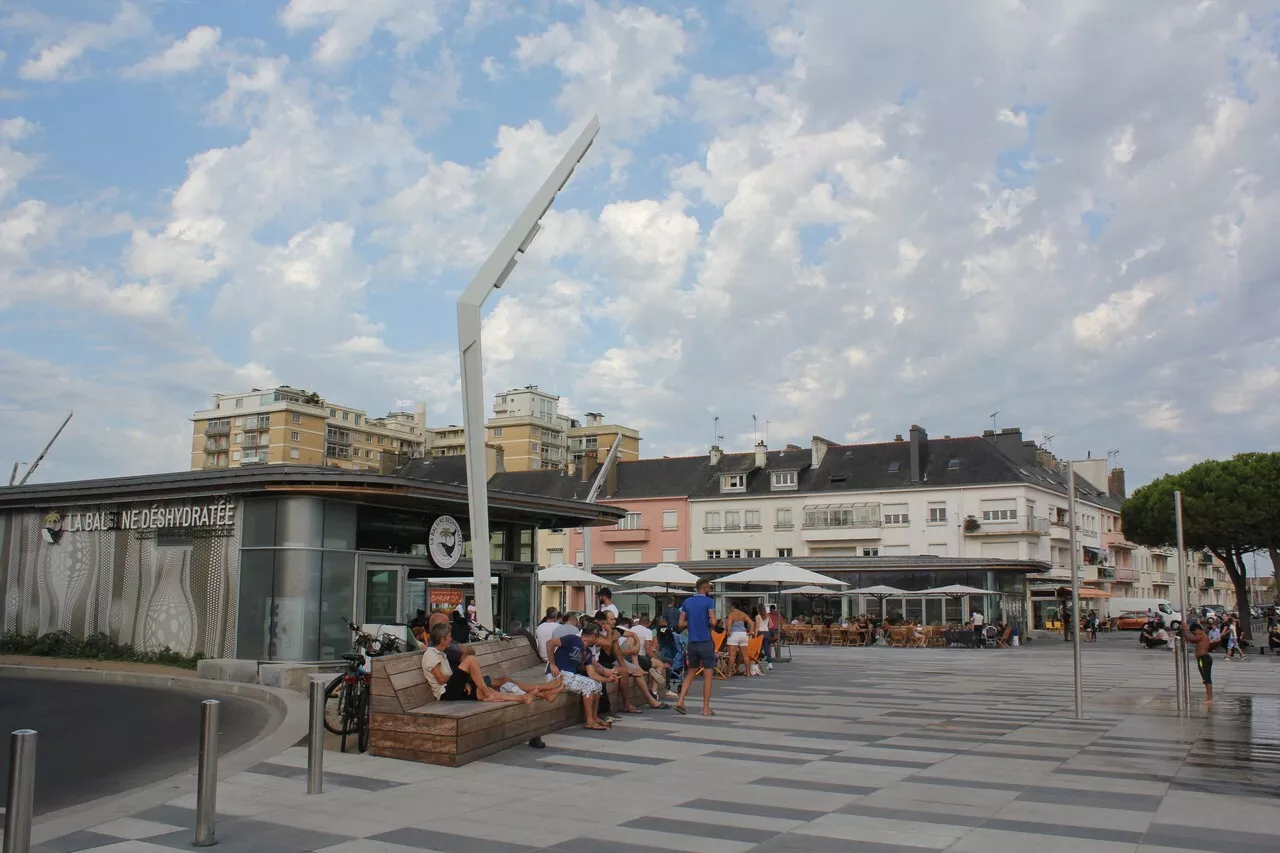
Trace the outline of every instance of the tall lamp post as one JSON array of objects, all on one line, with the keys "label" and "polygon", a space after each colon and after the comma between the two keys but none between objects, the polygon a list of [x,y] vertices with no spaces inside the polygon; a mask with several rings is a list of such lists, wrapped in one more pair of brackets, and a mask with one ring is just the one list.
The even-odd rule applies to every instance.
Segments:
[{"label": "tall lamp post", "polygon": [[481,624],[493,628],[490,540],[487,500],[486,441],[482,373],[481,328],[481,309],[489,295],[502,286],[540,229],[540,222],[589,149],[599,131],[599,117],[593,117],[467,286],[457,303],[457,313],[465,437],[465,447],[476,619]]}]

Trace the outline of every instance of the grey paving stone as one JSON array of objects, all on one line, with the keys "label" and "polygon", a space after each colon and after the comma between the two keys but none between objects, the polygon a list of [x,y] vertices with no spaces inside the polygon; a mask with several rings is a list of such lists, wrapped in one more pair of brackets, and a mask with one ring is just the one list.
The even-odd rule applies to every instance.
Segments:
[{"label": "grey paving stone", "polygon": [[808,822],[827,813],[823,811],[768,805],[732,802],[712,799],[696,799],[680,804],[679,807],[725,813],[727,818],[731,820],[733,814],[750,815]]},{"label": "grey paving stone", "polygon": [[1137,811],[1154,812],[1158,809],[1163,797],[1154,795],[1117,793],[1061,788],[1033,786],[1022,792],[1016,799],[1035,802]]},{"label": "grey paving stone", "polygon": [[[406,783],[390,781],[345,773],[326,771],[324,775],[324,782],[326,786],[330,785],[366,791],[379,791],[401,787]],[[247,772],[291,779],[306,779],[308,774],[306,767],[297,767],[269,762],[264,762],[249,768]]]},{"label": "grey paving stone", "polygon": [[1233,853],[1275,853],[1280,847],[1280,827],[1274,827],[1271,832],[1249,832],[1237,830],[1210,829],[1166,823],[1153,823],[1142,838],[1142,843],[1149,845],[1160,845],[1191,850],[1216,851],[1229,851]]},{"label": "grey paving stone", "polygon": [[[729,750],[716,750],[705,753],[705,756],[717,758],[795,766],[800,766],[810,763],[811,759],[800,759],[781,756],[775,756],[736,752]],[[752,747],[759,749],[767,749],[771,747]],[[786,748],[777,748],[781,751]]]},{"label": "grey paving stone", "polygon": [[934,785],[943,785],[953,787],[1008,791],[1022,791],[1030,786],[1023,784],[984,780],[971,780],[921,775],[917,774],[910,777],[906,780],[914,783]]},{"label": "grey paving stone", "polygon": [[177,826],[190,826],[194,831],[195,821],[195,809],[179,807],[170,805],[161,805],[147,809],[131,816],[139,819]]},{"label": "grey paving stone", "polygon": [[[752,843],[759,843],[775,835],[773,831],[747,828],[730,825],[722,825],[672,819],[660,817],[645,817],[620,824],[625,827],[667,833],[676,835],[713,838]],[[732,815],[726,815],[727,820],[732,821]],[[456,853],[469,853],[469,851],[456,851]],[[455,853],[455,851],[444,851],[444,853]]]},{"label": "grey paving stone", "polygon": [[[351,840],[351,836],[344,836],[270,823],[262,820],[242,819],[228,819],[216,822],[215,831],[217,853],[262,853],[267,850],[273,853],[306,853]],[[145,839],[148,843],[179,849],[191,849],[194,837],[192,829]]]},{"label": "grey paving stone", "polygon": [[983,829],[1056,836],[1103,841],[1110,841],[1135,844],[1142,840],[1143,833],[1134,831],[1109,829],[996,818],[989,818],[982,823]]},{"label": "grey paving stone", "polygon": [[748,783],[757,786],[784,788],[794,790],[805,790],[817,792],[866,796],[880,789],[878,787],[857,785],[851,785],[818,780],[795,779],[775,777],[761,777]]},{"label": "grey paving stone", "polygon": [[838,813],[898,820],[958,826],[976,827],[982,825],[988,818],[981,816],[952,813],[934,812],[912,809],[876,806],[860,802],[855,802],[837,809]]},{"label": "grey paving stone", "polygon": [[[1108,771],[1104,774],[1111,778],[1163,782],[1167,783],[1173,781],[1172,776],[1150,773],[1122,771],[1116,770]],[[1054,769],[1052,773],[1082,776],[1097,776],[1102,772],[1095,768],[1079,767],[1065,765]]]},{"label": "grey paving stone", "polygon": [[921,769],[933,767],[945,758],[940,757],[938,762],[925,762],[869,757],[847,756],[834,755],[821,759],[821,761],[849,764]]},{"label": "grey paving stone", "polygon": [[547,847],[539,849],[548,853],[661,853],[669,849],[648,844],[639,845],[608,840],[604,845],[599,838],[580,837],[572,839]]},{"label": "grey paving stone", "polygon": [[779,835],[753,848],[749,853],[925,853],[932,848],[833,838],[811,835],[786,833]]},{"label": "grey paving stone", "polygon": [[77,853],[119,842],[122,839],[85,830],[71,833],[45,842],[32,848],[33,853]]},{"label": "grey paving stone", "polygon": [[[478,838],[419,828],[410,827],[393,830],[370,837],[371,840],[389,842],[407,847],[444,853],[527,853],[537,847]],[[441,822],[448,825],[448,821]]]}]

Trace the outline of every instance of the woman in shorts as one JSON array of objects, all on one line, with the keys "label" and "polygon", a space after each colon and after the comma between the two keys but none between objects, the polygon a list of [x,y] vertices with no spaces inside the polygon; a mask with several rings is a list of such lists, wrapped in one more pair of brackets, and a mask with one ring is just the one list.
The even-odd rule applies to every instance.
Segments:
[{"label": "woman in shorts", "polygon": [[728,649],[728,667],[731,675],[739,675],[736,668],[740,662],[743,667],[743,675],[747,675],[747,668],[746,649],[752,636],[756,629],[756,622],[749,614],[744,611],[739,602],[735,602],[726,620],[728,628],[728,636],[726,642]]}]

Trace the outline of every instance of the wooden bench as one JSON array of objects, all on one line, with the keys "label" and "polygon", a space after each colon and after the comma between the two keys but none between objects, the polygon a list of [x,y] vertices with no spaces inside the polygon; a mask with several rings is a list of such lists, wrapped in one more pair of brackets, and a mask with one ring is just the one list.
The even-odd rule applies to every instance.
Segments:
[{"label": "wooden bench", "polygon": [[[474,701],[436,702],[421,667],[422,652],[416,651],[373,659],[370,750],[374,755],[449,766],[461,766],[539,736],[584,722],[581,697],[566,692],[550,703],[540,700],[529,705]],[[511,678],[524,683],[542,683],[545,668],[530,638],[522,636],[506,640],[470,644],[482,672],[487,676]]]}]

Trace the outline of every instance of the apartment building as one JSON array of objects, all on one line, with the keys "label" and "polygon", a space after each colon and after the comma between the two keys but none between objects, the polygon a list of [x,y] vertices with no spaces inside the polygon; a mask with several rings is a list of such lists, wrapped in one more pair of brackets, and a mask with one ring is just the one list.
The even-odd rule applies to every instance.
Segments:
[{"label": "apartment building", "polygon": [[[585,456],[601,461],[620,435],[618,460],[639,459],[640,434],[635,430],[621,425],[606,423],[601,413],[587,413],[581,422],[560,412],[560,397],[540,390],[535,384],[523,388],[511,389],[494,395],[493,415],[486,423],[486,442],[499,450],[505,471],[564,470],[572,463],[581,464]],[[465,428],[455,425],[433,429],[429,444],[430,456],[465,455]]]},{"label": "apartment building", "polygon": [[422,455],[428,443],[423,405],[414,412],[394,411],[383,417],[370,418],[364,410],[325,401],[315,392],[284,386],[232,394],[215,394],[212,408],[193,413],[192,470],[213,469],[265,464],[299,464],[356,470],[389,472],[414,457]]}]

